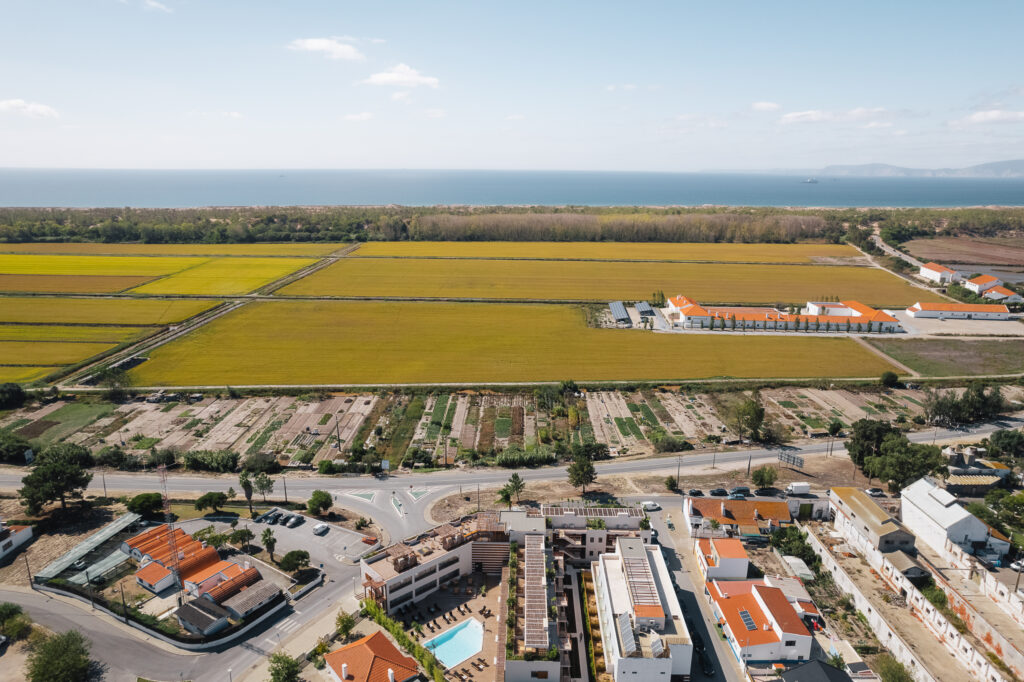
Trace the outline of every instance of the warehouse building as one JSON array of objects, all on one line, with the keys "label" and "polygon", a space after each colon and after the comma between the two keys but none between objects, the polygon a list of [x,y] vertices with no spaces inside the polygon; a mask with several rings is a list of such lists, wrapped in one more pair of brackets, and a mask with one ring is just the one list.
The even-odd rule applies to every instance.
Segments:
[{"label": "warehouse building", "polygon": [[894,333],[903,331],[899,322],[895,317],[856,301],[848,300],[840,302],[807,302],[804,314],[792,314],[768,307],[717,307],[703,306],[687,296],[680,295],[668,299],[666,305],[666,317],[674,326],[695,329],[729,329],[784,330],[824,332],[871,332]]},{"label": "warehouse building", "polygon": [[946,284],[959,282],[961,278],[960,272],[934,262],[929,262],[920,266],[919,272],[919,276],[942,285]]},{"label": "warehouse building", "polygon": [[906,309],[907,314],[914,318],[961,319],[1004,320],[1010,319],[1010,313],[1006,305],[1000,304],[925,303],[918,302]]},{"label": "warehouse building", "polygon": [[622,326],[631,327],[632,323],[631,319],[622,301],[613,301],[609,303],[609,307],[616,324]]}]

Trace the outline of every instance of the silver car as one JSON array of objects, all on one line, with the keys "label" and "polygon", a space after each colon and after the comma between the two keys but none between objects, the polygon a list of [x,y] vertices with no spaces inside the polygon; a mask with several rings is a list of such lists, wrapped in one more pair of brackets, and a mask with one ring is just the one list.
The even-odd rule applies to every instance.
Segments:
[{"label": "silver car", "polygon": [[289,528],[294,528],[298,526],[304,522],[304,518],[298,514],[291,517],[288,521],[286,525]]}]

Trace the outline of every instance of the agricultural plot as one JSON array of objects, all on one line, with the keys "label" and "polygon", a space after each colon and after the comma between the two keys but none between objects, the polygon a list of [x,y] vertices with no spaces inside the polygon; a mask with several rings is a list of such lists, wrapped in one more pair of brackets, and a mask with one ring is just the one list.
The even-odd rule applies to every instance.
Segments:
[{"label": "agricultural plot", "polygon": [[404,242],[372,242],[361,245],[352,255],[356,257],[461,258],[557,259],[698,261],[713,262],[786,263],[811,263],[826,259],[864,262],[859,252],[851,246],[828,244],[733,244],[711,243],[623,243],[601,242]]},{"label": "agricultural plot", "polygon": [[296,242],[245,244],[149,244],[127,243],[4,243],[0,244],[0,253],[23,254],[122,255],[164,256],[324,256],[347,246],[343,243],[300,243]]},{"label": "agricultural plot", "polygon": [[646,441],[642,432],[632,417],[629,406],[618,392],[587,392],[586,401],[590,422],[598,442],[608,443],[613,455],[620,454],[624,451],[636,452],[641,444]]},{"label": "agricultural plot", "polygon": [[824,415],[830,415],[847,425],[864,418],[877,419],[894,419],[902,417],[909,420],[923,412],[920,392],[901,389],[885,393],[878,392],[858,393],[843,389],[824,390],[807,388],[799,390],[799,395],[817,404]]},{"label": "agricultural plot", "polygon": [[942,263],[955,263],[997,265],[1024,265],[1024,237],[1010,237],[976,238],[957,237],[951,238],[917,239],[907,242],[905,246],[913,256],[926,261],[936,261]]},{"label": "agricultural plot", "polygon": [[114,343],[68,342],[52,342],[40,343],[32,341],[0,341],[0,362],[6,365],[27,365],[44,366],[67,365],[76,363],[115,347]]},{"label": "agricultural plot", "polygon": [[48,375],[57,370],[56,366],[4,366],[0,365],[0,382],[26,383],[38,380]]},{"label": "agricultural plot", "polygon": [[991,339],[930,338],[904,340],[870,339],[871,343],[884,353],[925,376],[951,376],[1001,374],[1014,374],[1024,372],[1024,339],[1013,338]]},{"label": "agricultural plot", "polygon": [[136,385],[352,384],[523,381],[584,380],[663,380],[727,376],[742,377],[876,377],[891,366],[879,357],[848,339],[649,334],[587,327],[581,310],[570,306],[428,303],[308,301],[266,302],[251,303],[151,352],[150,359],[131,371]]},{"label": "agricultural plot", "polygon": [[840,266],[570,261],[376,258],[345,258],[279,290],[281,295],[416,298],[470,298],[504,300],[647,300],[658,289],[669,295],[683,293],[705,303],[801,303],[830,296],[856,300],[875,306],[907,306],[919,300],[939,300],[935,294],[913,287],[903,280],[877,268]]},{"label": "agricultural plot", "polygon": [[218,305],[218,301],[111,299],[83,299],[52,297],[4,297],[0,306],[0,323],[53,324],[120,325],[162,326],[182,321]]},{"label": "agricultural plot", "polygon": [[846,414],[835,408],[813,399],[802,389],[784,389],[761,390],[761,396],[766,409],[766,417],[775,421],[787,429],[790,434],[797,437],[807,436],[816,437],[823,437],[832,421],[837,420],[847,427],[850,423]]},{"label": "agricultural plot", "polygon": [[7,293],[118,293],[140,285],[151,280],[152,276],[60,275],[36,275],[0,274],[0,292]]},{"label": "agricultural plot", "polygon": [[236,295],[248,293],[277,280],[284,276],[315,263],[314,259],[290,258],[249,258],[218,258],[186,269],[134,289],[132,293],[144,294],[207,295]]},{"label": "agricultural plot", "polygon": [[142,327],[94,326],[74,325],[70,326],[58,325],[9,325],[0,325],[0,341],[69,342],[88,342],[114,344],[137,340],[143,336],[152,333],[154,329]]},{"label": "agricultural plot", "polygon": [[659,400],[676,425],[678,432],[695,442],[702,442],[709,436],[717,436],[729,441],[732,437],[711,403],[709,396],[702,394],[689,395],[684,393],[659,393]]},{"label": "agricultural plot", "polygon": [[45,446],[72,436],[84,438],[96,429],[95,422],[113,411],[115,407],[106,403],[67,402],[54,403],[53,409],[33,414],[31,421],[14,430],[15,434],[27,439],[32,439]]}]

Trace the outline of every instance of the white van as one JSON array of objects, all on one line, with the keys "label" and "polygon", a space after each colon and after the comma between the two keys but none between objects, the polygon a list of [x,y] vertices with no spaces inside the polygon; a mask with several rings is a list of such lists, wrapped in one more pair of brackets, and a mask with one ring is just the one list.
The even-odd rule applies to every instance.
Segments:
[{"label": "white van", "polygon": [[651,501],[645,501],[641,503],[642,508],[646,511],[656,511],[661,509],[660,505],[655,502]]},{"label": "white van", "polygon": [[327,534],[329,530],[329,526],[324,523],[320,523],[315,526],[312,530],[313,534],[318,536]]}]

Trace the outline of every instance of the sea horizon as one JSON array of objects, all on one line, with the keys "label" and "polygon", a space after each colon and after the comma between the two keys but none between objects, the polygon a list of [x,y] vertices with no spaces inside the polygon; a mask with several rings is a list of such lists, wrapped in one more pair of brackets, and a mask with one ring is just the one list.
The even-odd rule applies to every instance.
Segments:
[{"label": "sea horizon", "polygon": [[1024,178],[949,178],[814,176],[805,171],[746,173],[731,172],[603,171],[242,169],[232,170],[168,169],[70,169],[0,168],[0,208],[167,208],[311,206],[514,206],[673,207],[887,208],[1024,207]]}]

